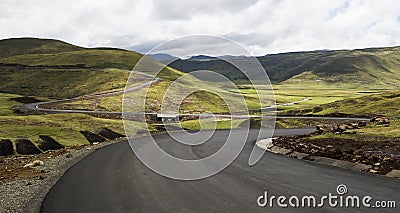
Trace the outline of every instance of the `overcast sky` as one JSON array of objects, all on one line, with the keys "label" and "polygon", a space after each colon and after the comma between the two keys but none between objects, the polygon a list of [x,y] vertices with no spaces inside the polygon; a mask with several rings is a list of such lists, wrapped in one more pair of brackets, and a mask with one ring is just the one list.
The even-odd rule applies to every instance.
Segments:
[{"label": "overcast sky", "polygon": [[[207,34],[227,37],[243,45],[255,55],[262,55],[281,52],[323,49],[346,49],[400,45],[400,1],[396,0],[347,1],[343,0],[243,0],[204,0],[200,1],[178,0],[171,1],[157,0],[114,0],[110,1],[92,0],[27,0],[23,1],[11,0],[0,0],[0,38],[21,37],[36,37],[60,39],[78,45],[87,47],[104,46],[127,48],[142,52],[149,50],[159,43],[182,36],[196,34]],[[218,54],[218,44],[215,49]],[[209,46],[212,53],[213,47]]]}]

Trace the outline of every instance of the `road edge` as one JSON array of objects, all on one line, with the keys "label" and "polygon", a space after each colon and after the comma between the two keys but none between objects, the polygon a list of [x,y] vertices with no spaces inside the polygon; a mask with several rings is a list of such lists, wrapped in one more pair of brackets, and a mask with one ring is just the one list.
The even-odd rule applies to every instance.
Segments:
[{"label": "road edge", "polygon": [[318,156],[310,156],[309,154],[296,151],[277,146],[273,142],[273,138],[267,138],[256,141],[256,145],[260,148],[275,154],[283,155],[301,160],[305,160],[313,162],[324,165],[336,167],[348,170],[363,172],[366,172],[370,174],[383,176],[391,178],[400,179],[400,170],[393,169],[393,170],[385,175],[375,174],[368,172],[374,166],[361,163],[356,163],[324,157]]}]

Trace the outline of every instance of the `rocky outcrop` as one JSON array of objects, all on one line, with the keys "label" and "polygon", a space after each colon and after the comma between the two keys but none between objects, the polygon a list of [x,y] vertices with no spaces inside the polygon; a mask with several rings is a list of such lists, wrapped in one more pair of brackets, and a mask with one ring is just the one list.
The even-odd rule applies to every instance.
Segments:
[{"label": "rocky outcrop", "polygon": [[41,141],[38,147],[42,150],[45,151],[52,150],[56,150],[64,148],[64,146],[63,146],[56,141],[51,137],[46,135],[39,135],[39,137],[41,140]]},{"label": "rocky outcrop", "polygon": [[114,139],[118,138],[125,137],[124,135],[118,133],[111,130],[107,128],[100,128],[102,129],[98,129],[95,133],[103,137],[103,138],[110,139]]},{"label": "rocky outcrop", "polygon": [[0,142],[0,156],[14,155],[13,154],[14,150],[13,149],[13,142],[12,144],[11,140],[7,139],[1,139]]},{"label": "rocky outcrop", "polygon": [[101,136],[96,134],[89,131],[80,131],[81,134],[87,139],[89,143],[97,143],[104,142],[106,139],[105,138]]},{"label": "rocky outcrop", "polygon": [[29,140],[24,138],[20,138],[16,140],[16,152],[20,154],[26,155],[31,154],[38,154],[42,152]]}]

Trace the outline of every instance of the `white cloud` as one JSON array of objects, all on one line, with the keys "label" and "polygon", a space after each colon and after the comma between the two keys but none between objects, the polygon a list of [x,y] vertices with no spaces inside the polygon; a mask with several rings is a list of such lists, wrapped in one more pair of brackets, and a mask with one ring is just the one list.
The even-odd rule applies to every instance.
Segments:
[{"label": "white cloud", "polygon": [[[63,1],[59,0],[28,0],[24,1],[6,0],[0,0],[0,38],[19,37],[47,37],[59,39],[83,46],[110,46],[126,48],[131,47],[140,51],[144,51],[161,42],[181,36],[195,34],[210,34],[228,37],[246,46],[256,55],[271,53],[302,50],[356,48],[376,46],[387,46],[400,45],[400,1],[394,0],[363,0],[346,1],[342,0],[301,0],[297,1],[285,0],[254,0],[250,1],[234,0],[172,1],[124,0],[120,1],[78,0]],[[216,44],[215,51],[220,51]]]}]

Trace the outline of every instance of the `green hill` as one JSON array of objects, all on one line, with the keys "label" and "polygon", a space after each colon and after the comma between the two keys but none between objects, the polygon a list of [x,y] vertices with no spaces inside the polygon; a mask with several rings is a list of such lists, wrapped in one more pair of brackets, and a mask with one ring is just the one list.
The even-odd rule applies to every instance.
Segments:
[{"label": "green hill", "polygon": [[65,52],[83,50],[84,48],[76,46],[57,40],[48,39],[28,38],[19,38],[17,39],[8,39],[0,40],[0,58],[8,57],[17,55],[28,54],[49,54]]},{"label": "green hill", "polygon": [[[279,82],[290,83],[322,82],[333,83],[348,83],[365,84],[395,87],[400,84],[400,47],[389,47],[385,48],[374,48],[354,50],[322,51],[299,52],[275,54],[258,57],[258,59],[267,72],[272,82],[279,83]],[[215,71],[225,75],[234,81],[241,82],[245,82],[245,78],[243,74],[230,64],[222,60],[197,61],[189,60],[179,60],[170,64],[169,66],[185,72],[208,69]],[[247,60],[245,59],[235,59],[238,60]]]},{"label": "green hill", "polygon": [[[17,38],[11,39],[0,40],[0,83],[0,92],[24,95],[58,98],[69,98],[96,92],[124,88],[129,72],[144,55],[136,52],[111,48],[83,48],[60,41],[48,39],[26,38]],[[181,75],[181,72],[166,67],[161,74],[164,79],[175,78]],[[161,64],[149,58],[147,65],[160,66]],[[145,73],[149,70],[141,70]]]},{"label": "green hill", "polygon": [[27,38],[21,38],[17,39],[8,39],[0,41],[0,63],[7,64],[18,64],[32,66],[75,66],[87,68],[118,68],[131,70],[137,62],[143,55],[136,52],[112,48],[84,48],[72,45],[61,41],[45,39]]},{"label": "green hill", "polygon": [[25,96],[34,96],[54,98],[70,98],[92,93],[97,92],[123,88],[129,75],[129,71],[117,69],[67,68],[40,68],[17,66],[13,66],[1,65],[0,70],[0,92],[18,94]]}]

